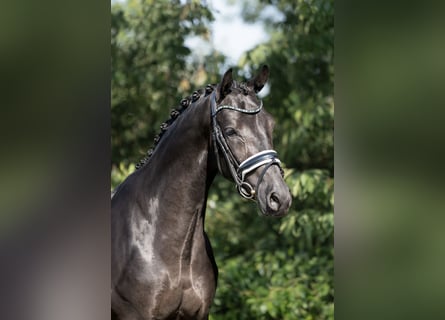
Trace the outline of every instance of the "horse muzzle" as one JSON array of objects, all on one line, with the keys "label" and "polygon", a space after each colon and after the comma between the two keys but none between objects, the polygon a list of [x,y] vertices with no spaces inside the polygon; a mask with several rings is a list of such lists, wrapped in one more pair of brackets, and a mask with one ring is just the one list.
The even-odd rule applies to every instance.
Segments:
[{"label": "horse muzzle", "polygon": [[257,187],[257,201],[262,214],[266,216],[279,217],[286,216],[292,203],[292,199],[290,191],[283,179],[278,169],[274,166],[269,171],[267,175],[263,180],[263,183]]},{"label": "horse muzzle", "polygon": [[268,216],[281,217],[287,215],[291,204],[292,199],[288,190],[284,192],[279,192],[273,191],[269,193],[266,197],[266,207],[264,211],[262,210],[263,214]]}]

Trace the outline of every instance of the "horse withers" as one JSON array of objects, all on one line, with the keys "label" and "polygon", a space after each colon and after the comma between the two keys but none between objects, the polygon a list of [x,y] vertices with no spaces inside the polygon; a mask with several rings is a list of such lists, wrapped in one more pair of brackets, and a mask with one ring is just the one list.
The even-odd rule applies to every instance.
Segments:
[{"label": "horse withers", "polygon": [[233,81],[231,68],[226,72],[219,83],[194,92],[191,96],[181,101],[180,110],[173,110],[170,119],[162,125],[161,135],[155,139],[155,147],[141,163],[137,170],[118,186],[112,197],[111,229],[112,269],[112,318],[124,320],[171,319],[207,319],[215,293],[218,272],[210,243],[204,229],[207,195],[215,175],[219,173],[233,181],[242,197],[257,201],[261,213],[266,216],[280,217],[286,214],[291,204],[291,195],[283,179],[280,161],[272,145],[272,134],[274,123],[271,115],[266,112],[256,94],[262,89],[269,77],[269,67],[263,66],[258,75],[245,83]]}]

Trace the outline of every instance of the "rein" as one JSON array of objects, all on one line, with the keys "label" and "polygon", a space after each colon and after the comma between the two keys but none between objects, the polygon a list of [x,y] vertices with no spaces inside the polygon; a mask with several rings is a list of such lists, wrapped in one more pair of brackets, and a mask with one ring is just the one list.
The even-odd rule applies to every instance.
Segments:
[{"label": "rein", "polygon": [[[256,114],[261,111],[263,105],[262,100],[259,107],[253,110],[247,110],[239,108],[235,106],[227,105],[216,106],[216,96],[214,91],[211,97],[211,109],[212,131],[212,135],[215,154],[219,171],[223,173],[220,161],[219,152],[223,154],[231,175],[237,186],[237,190],[241,196],[247,199],[254,200],[258,191],[259,186],[267,170],[273,165],[277,165],[282,173],[281,163],[275,150],[267,150],[261,151],[249,157],[240,163],[233,154],[228,144],[216,119],[217,113],[224,109],[240,112],[246,114]],[[255,188],[248,182],[246,180],[247,175],[262,166],[265,166],[259,177]]]}]

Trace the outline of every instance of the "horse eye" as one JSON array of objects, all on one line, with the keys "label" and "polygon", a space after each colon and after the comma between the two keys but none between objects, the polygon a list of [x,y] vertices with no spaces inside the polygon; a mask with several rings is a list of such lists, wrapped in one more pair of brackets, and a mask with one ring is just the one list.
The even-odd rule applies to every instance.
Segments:
[{"label": "horse eye", "polygon": [[232,136],[237,134],[236,130],[233,128],[229,127],[225,129],[224,132],[226,136]]}]

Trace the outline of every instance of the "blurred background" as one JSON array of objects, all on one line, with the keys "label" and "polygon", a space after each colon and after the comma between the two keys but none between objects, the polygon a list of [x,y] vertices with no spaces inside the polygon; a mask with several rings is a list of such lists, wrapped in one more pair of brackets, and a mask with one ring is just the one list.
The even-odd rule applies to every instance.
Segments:
[{"label": "blurred background", "polygon": [[[109,319],[110,270],[109,239],[110,186],[118,185],[144,155],[168,113],[186,95],[209,82],[217,82],[227,67],[234,66],[239,79],[250,76],[261,63],[271,65],[270,85],[261,92],[266,107],[278,121],[274,144],[286,166],[286,179],[295,198],[289,216],[277,221],[258,217],[256,207],[241,200],[232,185],[221,179],[215,181],[209,203],[207,226],[222,275],[212,312],[214,318],[241,319],[327,319],[333,315],[332,114],[333,66],[333,1],[236,1],[132,2],[43,0],[38,2],[5,1],[0,12],[0,151],[0,306],[2,319],[64,320]],[[364,2],[337,0],[335,4],[335,253],[335,315],[337,319],[445,319],[445,253],[444,148],[445,18],[445,1]]]},{"label": "blurred background", "polygon": [[167,1],[129,0],[112,2],[111,13],[111,180],[113,189],[134,169],[136,164],[151,147],[160,125],[182,98],[209,83],[217,83],[228,66],[234,68],[236,78],[243,80],[250,78],[262,64],[269,64],[271,71],[269,83],[260,94],[266,108],[275,118],[274,146],[285,166],[285,178],[294,198],[289,215],[281,219],[270,219],[259,216],[256,205],[241,199],[232,183],[220,178],[216,178],[209,195],[206,228],[213,247],[220,274],[216,297],[211,310],[211,319],[333,319],[334,313],[333,261],[334,239],[334,150],[333,145],[334,123],[334,68],[333,64],[334,20],[334,5],[332,0],[222,1]]}]

